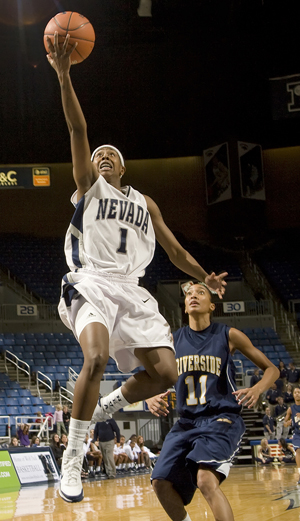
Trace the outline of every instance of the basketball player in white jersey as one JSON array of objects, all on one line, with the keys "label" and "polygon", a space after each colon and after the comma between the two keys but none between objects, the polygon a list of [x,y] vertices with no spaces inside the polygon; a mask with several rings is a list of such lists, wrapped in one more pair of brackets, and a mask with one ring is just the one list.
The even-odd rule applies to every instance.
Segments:
[{"label": "basketball player in white jersey", "polygon": [[118,389],[111,399],[115,410],[137,401],[156,395],[177,382],[177,372],[170,327],[159,313],[156,301],[145,289],[138,286],[138,280],[153,257],[156,238],[176,266],[194,278],[203,281],[221,297],[225,290],[224,278],[228,273],[208,275],[196,261],[178,242],[164,222],[159,209],[152,199],[141,194],[129,186],[121,187],[121,179],[125,172],[124,160],[120,151],[110,145],[99,146],[91,155],[85,119],[70,79],[70,55],[75,45],[67,52],[68,36],[60,49],[56,33],[53,45],[48,38],[48,61],[56,71],[60,85],[63,108],[70,135],[74,179],[78,189],[71,199],[76,209],[66,236],[65,247],[66,260],[71,271],[63,279],[59,310],[62,321],[71,329],[80,343],[84,356],[84,364],[75,386],[72,413],[69,430],[69,443],[63,457],[60,495],[65,501],[74,502],[84,499],[80,475],[83,456],[83,442],[99,396],[100,381],[110,355],[115,359],[121,371],[128,372],[141,365],[146,369],[131,377],[122,388],[122,392]]}]

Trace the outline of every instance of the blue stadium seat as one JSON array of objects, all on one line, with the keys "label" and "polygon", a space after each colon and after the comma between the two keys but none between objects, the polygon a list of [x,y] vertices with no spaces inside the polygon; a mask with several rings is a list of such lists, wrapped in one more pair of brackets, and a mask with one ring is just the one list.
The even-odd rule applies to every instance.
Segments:
[{"label": "blue stadium seat", "polygon": [[31,406],[24,406],[20,408],[20,412],[22,416],[27,415],[25,416],[30,416],[32,415],[32,411]]},{"label": "blue stadium seat", "polygon": [[6,398],[3,396],[4,397],[0,396],[0,407],[6,407]]},{"label": "blue stadium seat", "polygon": [[31,397],[27,396],[29,397],[19,397],[18,400],[19,406],[31,406],[32,402],[31,401]]},{"label": "blue stadium seat", "polygon": [[42,398],[38,397],[32,397],[32,398],[31,402],[32,406],[39,405],[44,405],[44,400]]},{"label": "blue stadium seat", "polygon": [[19,396],[22,397],[30,397],[32,396],[30,390],[28,389],[20,389],[19,392]]},{"label": "blue stadium seat", "polygon": [[3,416],[8,414],[7,411],[7,407],[2,405],[0,405],[0,416]]},{"label": "blue stadium seat", "polygon": [[19,396],[19,390],[14,388],[12,388],[11,389],[10,384],[8,388],[6,388],[6,396],[12,398],[18,398]]}]

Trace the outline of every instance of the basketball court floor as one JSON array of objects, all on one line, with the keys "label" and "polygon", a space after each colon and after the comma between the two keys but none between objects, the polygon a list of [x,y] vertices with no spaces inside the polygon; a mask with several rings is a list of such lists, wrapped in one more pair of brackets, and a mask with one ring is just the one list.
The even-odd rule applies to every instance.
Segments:
[{"label": "basketball court floor", "polygon": [[[65,503],[58,494],[58,485],[48,486],[23,487],[19,492],[0,493],[0,521],[12,520],[17,521],[149,521],[167,521],[169,518],[161,507],[151,487],[149,474],[125,477],[102,481],[90,480],[83,484],[85,497],[81,503]],[[222,486],[222,489],[229,499],[235,515],[235,521],[267,521],[271,520],[290,521],[300,521],[300,486],[297,486],[298,477],[297,468],[293,467],[233,467],[228,478]],[[197,491],[192,502],[187,508],[192,521],[213,521],[213,517],[199,491]]]}]

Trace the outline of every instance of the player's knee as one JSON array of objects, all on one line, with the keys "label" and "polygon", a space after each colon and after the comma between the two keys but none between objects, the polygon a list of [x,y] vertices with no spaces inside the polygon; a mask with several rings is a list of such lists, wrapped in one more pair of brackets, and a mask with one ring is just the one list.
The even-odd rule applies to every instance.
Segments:
[{"label": "player's knee", "polygon": [[214,481],[213,481],[204,473],[198,473],[197,480],[197,486],[205,498],[208,499],[214,494],[219,485]]},{"label": "player's knee", "polygon": [[176,384],[178,377],[177,369],[175,365],[175,368],[166,366],[158,373],[158,382],[161,386],[161,390],[163,391],[167,388],[172,387]]},{"label": "player's knee", "polygon": [[152,481],[152,485],[155,492],[158,497],[160,494],[164,494],[168,492],[167,491],[170,485],[172,485],[168,481],[160,479],[155,479]]},{"label": "player's knee", "polygon": [[102,375],[104,371],[108,361],[108,356],[105,354],[94,351],[89,356],[85,357],[84,362],[84,369],[88,372],[89,376],[90,379],[101,378]]}]

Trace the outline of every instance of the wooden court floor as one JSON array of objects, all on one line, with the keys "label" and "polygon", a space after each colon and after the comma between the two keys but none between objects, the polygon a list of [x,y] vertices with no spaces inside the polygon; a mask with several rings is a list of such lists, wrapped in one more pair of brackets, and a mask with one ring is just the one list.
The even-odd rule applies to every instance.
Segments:
[{"label": "wooden court floor", "polygon": [[[0,521],[12,520],[17,521],[138,521],[166,521],[170,518],[165,514],[157,500],[150,483],[150,474],[101,481],[89,481],[84,484],[85,499],[80,503],[70,504],[63,501],[58,494],[58,486],[38,486],[27,488],[23,488],[18,492],[0,493]],[[234,467],[231,471],[229,477],[221,487],[229,499],[233,509],[236,521],[266,521],[270,520],[295,521],[300,519],[300,486],[297,486],[298,475],[296,467],[269,468],[241,467]],[[192,521],[208,520],[213,521],[212,515],[200,493],[197,491],[192,502],[187,508]]]}]

